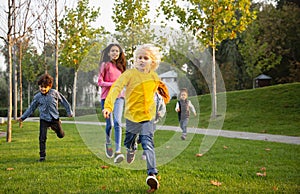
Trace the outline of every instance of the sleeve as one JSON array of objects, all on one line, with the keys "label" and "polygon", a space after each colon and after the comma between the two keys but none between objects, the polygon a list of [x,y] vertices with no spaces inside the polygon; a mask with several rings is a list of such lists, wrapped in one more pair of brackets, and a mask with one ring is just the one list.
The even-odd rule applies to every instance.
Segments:
[{"label": "sleeve", "polygon": [[98,77],[98,86],[103,87],[103,86],[105,87],[110,86],[114,83],[112,82],[105,81],[105,74],[106,68],[105,68],[107,63],[102,63],[100,67],[100,69]]},{"label": "sleeve", "polygon": [[121,93],[125,85],[127,85],[128,80],[129,80],[130,75],[127,70],[124,73],[120,75],[120,76],[114,83],[111,87],[107,96],[105,100],[104,108],[109,110],[111,113],[114,107],[114,103],[119,94]]},{"label": "sleeve", "polygon": [[179,107],[180,109],[179,105],[179,102],[176,103],[175,112]]},{"label": "sleeve", "polygon": [[21,117],[21,118],[23,121],[27,118],[32,114],[33,114],[36,109],[37,108],[39,104],[37,100],[37,99],[36,95],[28,108],[23,114]]},{"label": "sleeve", "polygon": [[68,115],[72,115],[73,114],[71,108],[71,107],[69,103],[65,97],[59,92],[57,92],[57,93],[59,100],[59,101],[64,107],[65,108]]},{"label": "sleeve", "polygon": [[196,111],[193,105],[189,99],[189,104],[188,105],[193,113],[196,114]]},{"label": "sleeve", "polygon": [[164,116],[166,112],[166,106],[162,97],[162,95],[161,97],[158,93],[157,95],[158,99],[158,110],[161,114],[160,117],[164,117]]}]

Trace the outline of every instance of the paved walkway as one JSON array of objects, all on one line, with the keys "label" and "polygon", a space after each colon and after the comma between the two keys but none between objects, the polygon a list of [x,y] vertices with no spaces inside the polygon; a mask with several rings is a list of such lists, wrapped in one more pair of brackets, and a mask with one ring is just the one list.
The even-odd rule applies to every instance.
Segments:
[{"label": "paved walkway", "polygon": [[[195,128],[188,128],[192,131],[195,131],[196,134],[201,134],[213,136],[220,136],[230,138],[234,138],[252,140],[258,140],[272,142],[277,142],[291,144],[295,144],[300,145],[300,137],[289,136],[277,135],[258,133],[243,132],[224,130],[207,129]],[[76,121],[61,121],[64,123],[73,123],[77,124],[94,125],[105,125],[105,123],[101,122]],[[163,130],[167,130],[180,131],[180,128],[175,126],[157,126],[158,129]],[[28,121],[39,122],[39,118],[35,117],[30,117],[24,122]],[[0,133],[0,137],[4,135],[5,137],[5,133],[1,132],[3,133]]]}]

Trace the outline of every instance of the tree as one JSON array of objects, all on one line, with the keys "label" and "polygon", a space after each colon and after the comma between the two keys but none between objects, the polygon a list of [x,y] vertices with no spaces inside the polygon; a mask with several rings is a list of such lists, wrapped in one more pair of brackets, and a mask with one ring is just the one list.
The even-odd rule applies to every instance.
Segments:
[{"label": "tree", "polygon": [[135,47],[140,44],[146,43],[150,43],[154,42],[154,35],[153,30],[150,29],[150,19],[146,17],[150,10],[149,5],[149,0],[116,0],[114,4],[113,12],[114,14],[112,18],[116,26],[116,38],[117,40],[125,50],[126,55],[129,60],[128,61],[132,58]]},{"label": "tree", "polygon": [[72,107],[75,117],[77,82],[77,74],[83,59],[87,56],[90,50],[94,45],[94,40],[96,39],[96,35],[101,33],[102,28],[95,29],[91,27],[91,23],[95,21],[99,14],[99,8],[95,10],[88,7],[89,0],[79,0],[76,9],[66,9],[66,15],[59,22],[61,29],[60,33],[61,51],[59,59],[61,64],[67,67],[70,67],[74,69],[73,96],[72,103]]},{"label": "tree", "polygon": [[161,8],[167,20],[172,20],[176,18],[178,23],[181,24],[182,29],[190,30],[205,46],[212,48],[212,74],[211,78],[212,98],[212,117],[216,119],[217,113],[216,85],[215,54],[216,46],[220,44],[224,40],[229,38],[232,39],[236,37],[237,33],[244,31],[251,21],[255,18],[255,14],[250,11],[250,0],[241,0],[237,1],[233,0],[225,0],[221,1],[215,0],[187,0],[188,6],[183,6],[179,4],[177,0],[171,1],[161,1]]},{"label": "tree", "polygon": [[299,50],[300,42],[300,10],[299,6],[295,6],[294,4],[287,4],[281,5],[278,9],[271,4],[257,4],[257,9],[260,9],[257,15],[257,20],[250,25],[247,31],[242,34],[243,39],[243,43],[238,46],[245,62],[248,74],[253,78],[261,73],[265,73],[271,76],[275,83],[282,83],[300,81],[300,54]]},{"label": "tree", "polygon": [[7,131],[6,140],[7,142],[11,142],[12,136],[11,116],[12,114],[12,49],[13,45],[12,36],[12,29],[13,25],[12,21],[12,17],[15,6],[15,4],[14,0],[10,1],[8,1],[8,27],[6,43],[8,48],[8,84],[9,82],[8,89],[8,104]]}]

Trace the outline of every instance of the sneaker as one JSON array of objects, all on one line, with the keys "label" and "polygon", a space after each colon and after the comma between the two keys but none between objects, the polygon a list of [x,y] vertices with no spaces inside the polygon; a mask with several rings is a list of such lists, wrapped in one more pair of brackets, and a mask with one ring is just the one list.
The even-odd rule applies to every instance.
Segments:
[{"label": "sneaker", "polygon": [[106,157],[107,156],[109,158],[113,158],[113,152],[112,145],[110,144],[105,144]]},{"label": "sneaker", "polygon": [[150,190],[149,188],[148,193],[149,193],[153,192],[159,188],[159,184],[158,180],[157,180],[155,175],[149,175],[146,179],[146,183],[150,186]]},{"label": "sneaker", "polygon": [[141,160],[142,158],[142,160],[146,160],[147,159],[145,154],[142,154]]},{"label": "sneaker", "polygon": [[45,157],[39,157],[41,158],[37,161],[40,162],[44,162],[45,161]]},{"label": "sneaker", "polygon": [[181,138],[182,140],[186,140],[186,135],[182,135]]},{"label": "sneaker", "polygon": [[131,164],[134,160],[135,158],[135,150],[127,150],[127,154],[126,159],[127,159],[127,163]]},{"label": "sneaker", "polygon": [[115,156],[114,163],[121,163],[124,159],[125,158],[123,154],[121,153],[115,153]]}]

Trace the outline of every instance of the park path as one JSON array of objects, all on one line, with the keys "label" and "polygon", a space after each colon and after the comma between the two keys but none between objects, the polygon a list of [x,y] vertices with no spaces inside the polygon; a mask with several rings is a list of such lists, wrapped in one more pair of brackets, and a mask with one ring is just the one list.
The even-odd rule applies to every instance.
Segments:
[{"label": "park path", "polygon": [[[295,144],[300,145],[300,137],[289,136],[277,135],[259,133],[243,132],[236,131],[222,130],[208,129],[194,128],[189,128],[189,131],[192,131],[197,134],[200,134],[212,136],[218,136],[230,138],[234,138],[250,140],[257,140],[271,142],[277,142],[291,144]],[[80,124],[89,125],[105,125],[105,123],[101,122],[78,121],[62,121],[62,123]],[[158,125],[156,129],[163,130],[167,130],[180,131],[180,128],[177,126],[169,126],[161,125],[163,126]],[[39,118],[37,117],[30,117],[24,122],[28,121],[39,122]],[[6,135],[5,132],[0,132],[0,137]]]}]

